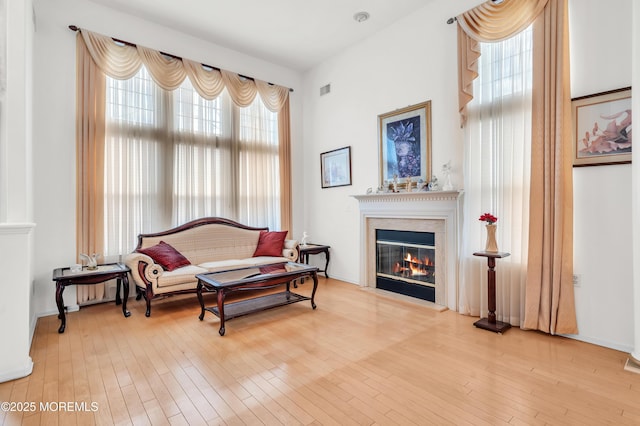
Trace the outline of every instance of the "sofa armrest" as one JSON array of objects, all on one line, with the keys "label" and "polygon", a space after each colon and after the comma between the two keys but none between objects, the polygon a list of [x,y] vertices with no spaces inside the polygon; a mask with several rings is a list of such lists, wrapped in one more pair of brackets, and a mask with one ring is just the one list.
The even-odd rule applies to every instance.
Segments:
[{"label": "sofa armrest", "polygon": [[135,252],[127,255],[124,260],[125,264],[130,268],[134,282],[138,287],[145,288],[149,282],[157,282],[157,279],[162,276],[164,270],[160,265],[156,264],[151,257],[142,253]]},{"label": "sofa armrest", "polygon": [[285,257],[294,262],[298,260],[299,253],[298,248],[299,244],[298,240],[285,240],[283,249],[282,253],[283,257]]}]

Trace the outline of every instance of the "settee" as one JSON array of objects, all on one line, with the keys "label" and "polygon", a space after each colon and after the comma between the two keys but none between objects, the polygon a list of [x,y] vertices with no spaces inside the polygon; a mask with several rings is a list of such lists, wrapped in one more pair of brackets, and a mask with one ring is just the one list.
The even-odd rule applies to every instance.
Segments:
[{"label": "settee", "polygon": [[195,292],[197,285],[196,274],[298,260],[298,241],[284,239],[288,231],[279,231],[269,232],[268,228],[249,227],[225,218],[209,217],[192,221],[178,227],[156,233],[139,235],[136,250],[125,257],[124,262],[130,268],[132,277],[138,292],[138,299],[144,297],[146,304],[146,317],[151,315],[151,300],[159,296],[190,292]]}]

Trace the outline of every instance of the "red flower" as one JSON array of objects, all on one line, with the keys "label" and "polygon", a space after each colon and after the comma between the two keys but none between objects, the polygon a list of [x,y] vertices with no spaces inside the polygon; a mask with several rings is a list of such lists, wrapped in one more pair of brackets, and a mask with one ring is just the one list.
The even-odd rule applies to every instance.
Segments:
[{"label": "red flower", "polygon": [[497,222],[498,218],[489,213],[486,213],[479,217],[480,222],[481,221],[484,221],[488,223],[488,224],[492,224],[496,222]]}]

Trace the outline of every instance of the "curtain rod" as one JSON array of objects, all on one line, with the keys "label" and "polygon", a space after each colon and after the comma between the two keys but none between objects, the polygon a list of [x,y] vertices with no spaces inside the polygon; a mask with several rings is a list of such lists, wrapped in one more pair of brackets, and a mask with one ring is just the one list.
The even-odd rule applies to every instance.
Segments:
[{"label": "curtain rod", "polygon": [[[112,40],[119,43],[133,47],[137,47],[136,43],[133,43],[118,39],[112,37]],[[161,54],[178,60],[182,60],[182,57],[171,54],[164,52],[160,52]],[[221,72],[220,68],[216,67],[206,64],[201,63],[202,66],[216,70]],[[74,25],[69,25],[68,28],[75,32],[82,30],[80,28]],[[256,81],[253,77],[243,76],[245,75],[237,74],[241,77],[252,81]],[[295,91],[291,88],[289,88],[290,93]],[[272,83],[268,82],[269,85],[275,85]]]},{"label": "curtain rod", "polygon": [[[453,24],[458,19],[455,17],[451,17],[445,22],[448,24]],[[499,5],[505,1],[503,0],[488,0],[492,3],[496,5]]]}]

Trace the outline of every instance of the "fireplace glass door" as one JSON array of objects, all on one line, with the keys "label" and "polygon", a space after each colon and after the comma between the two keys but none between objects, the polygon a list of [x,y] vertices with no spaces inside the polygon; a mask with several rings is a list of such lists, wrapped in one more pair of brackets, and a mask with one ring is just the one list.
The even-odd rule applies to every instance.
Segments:
[{"label": "fireplace glass door", "polygon": [[379,288],[435,302],[435,286],[436,282],[435,267],[435,234],[431,232],[421,232],[386,230],[377,229],[376,234],[376,246],[377,252],[376,267],[376,286]]}]

